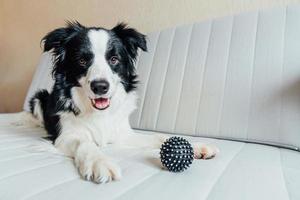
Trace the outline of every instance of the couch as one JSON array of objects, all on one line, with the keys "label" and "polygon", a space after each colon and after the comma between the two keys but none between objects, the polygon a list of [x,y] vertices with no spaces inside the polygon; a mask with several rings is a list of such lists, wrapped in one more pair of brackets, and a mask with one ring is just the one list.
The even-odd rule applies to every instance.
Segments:
[{"label": "couch", "polygon": [[[144,199],[179,199],[238,200],[254,199],[271,200],[300,199],[300,46],[300,5],[291,6],[258,11],[204,21],[187,25],[183,25],[148,34],[149,51],[141,54],[136,64],[140,82],[138,90],[139,95],[138,108],[131,118],[131,124],[135,131],[144,134],[163,133],[183,136],[190,141],[197,141],[217,145],[221,152],[214,158],[209,160],[195,160],[189,169],[181,173],[172,173],[162,169],[159,159],[159,150],[143,149],[107,146],[104,151],[111,156],[120,164],[123,174],[123,179],[107,184],[99,185],[80,179],[71,159],[50,151],[39,151],[38,146],[46,142],[42,137],[45,133],[44,129],[13,126],[18,114],[0,114],[0,200],[89,199],[139,200]],[[51,89],[52,81],[50,73],[52,59],[50,53],[44,53],[38,66],[24,104],[24,110],[28,110],[28,98],[39,88]]]}]

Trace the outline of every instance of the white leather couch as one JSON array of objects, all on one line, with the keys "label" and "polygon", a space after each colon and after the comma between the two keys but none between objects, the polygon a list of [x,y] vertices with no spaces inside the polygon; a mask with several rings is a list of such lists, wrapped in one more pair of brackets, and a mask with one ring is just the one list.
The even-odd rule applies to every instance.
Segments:
[{"label": "white leather couch", "polygon": [[[132,117],[131,123],[137,132],[149,134],[155,132],[185,135],[191,141],[201,141],[217,145],[221,152],[212,160],[196,160],[189,169],[182,173],[173,173],[160,169],[158,150],[117,149],[111,146],[104,150],[122,166],[123,177],[121,181],[100,185],[81,180],[70,159],[50,152],[36,151],[32,146],[45,142],[39,137],[46,132],[41,129],[14,127],[9,123],[15,120],[15,114],[0,114],[0,200],[41,200],[66,199],[71,200],[90,199],[138,200],[145,199],[178,199],[251,200],[255,199],[274,200],[300,199],[300,23],[300,6],[293,5],[286,8],[279,8],[243,14],[172,28],[149,34],[149,53],[142,53],[137,63],[137,69],[140,75],[139,100],[139,107]],[[49,55],[44,54],[38,67],[23,108],[28,110],[27,99],[38,88],[51,88],[49,69],[51,62]]]}]

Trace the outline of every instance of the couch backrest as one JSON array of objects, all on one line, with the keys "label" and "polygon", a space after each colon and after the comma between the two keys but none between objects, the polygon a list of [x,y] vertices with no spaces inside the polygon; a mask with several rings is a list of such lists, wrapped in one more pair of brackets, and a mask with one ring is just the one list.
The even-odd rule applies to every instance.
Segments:
[{"label": "couch backrest", "polygon": [[30,86],[25,99],[23,107],[24,110],[29,111],[29,102],[30,98],[34,95],[36,91],[42,89],[46,89],[49,91],[51,91],[54,81],[51,74],[53,63],[53,58],[51,54],[47,52],[46,52],[41,55],[40,60],[37,67]]},{"label": "couch backrest", "polygon": [[[289,7],[255,12],[211,20],[194,24],[181,26],[149,34],[149,49],[148,53],[142,53],[137,63],[137,69],[139,73],[140,85],[138,90],[140,98],[138,108],[131,118],[131,123],[134,128],[147,130],[190,135],[263,142],[272,144],[291,145],[300,148],[300,6],[294,5]],[[51,60],[43,58],[32,83],[28,96],[39,87],[49,87],[49,72],[44,72],[50,68],[46,66]],[[26,103],[24,109],[28,108]]]},{"label": "couch backrest", "polygon": [[150,130],[191,135],[244,140],[292,145],[300,147],[300,6],[294,5],[289,7],[255,12],[206,21],[189,25],[181,26],[149,34],[149,52],[141,55],[137,68],[139,72],[141,82],[140,89],[140,105],[132,120],[133,127]]}]

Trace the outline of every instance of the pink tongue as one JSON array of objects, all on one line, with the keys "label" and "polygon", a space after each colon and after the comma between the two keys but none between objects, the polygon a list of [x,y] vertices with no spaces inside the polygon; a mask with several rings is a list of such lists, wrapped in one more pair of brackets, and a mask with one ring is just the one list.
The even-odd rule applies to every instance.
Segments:
[{"label": "pink tongue", "polygon": [[109,99],[105,98],[98,98],[100,99],[95,99],[95,106],[99,109],[103,109],[107,107],[108,107],[110,102],[109,103]]}]

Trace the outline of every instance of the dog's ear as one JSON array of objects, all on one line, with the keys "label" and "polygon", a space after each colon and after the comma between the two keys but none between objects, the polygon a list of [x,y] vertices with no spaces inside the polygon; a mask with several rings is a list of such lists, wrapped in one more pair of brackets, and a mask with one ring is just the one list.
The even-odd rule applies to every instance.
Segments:
[{"label": "dog's ear", "polygon": [[81,30],[85,28],[84,26],[77,22],[78,21],[74,22],[67,21],[67,26],[63,28],[59,28],[54,30],[55,31],[50,32],[45,36],[43,37],[42,41],[44,44],[44,51],[48,51],[52,50],[54,55],[57,57],[63,58],[65,54],[65,47],[67,43],[71,39]]},{"label": "dog's ear", "polygon": [[128,26],[124,23],[120,23],[116,25],[112,30],[122,41],[123,43],[126,47],[127,52],[130,54],[131,58],[135,59],[137,55],[137,52],[138,48],[142,49],[143,51],[147,51],[147,47],[146,36],[140,33],[134,29],[132,28],[126,27]]}]

